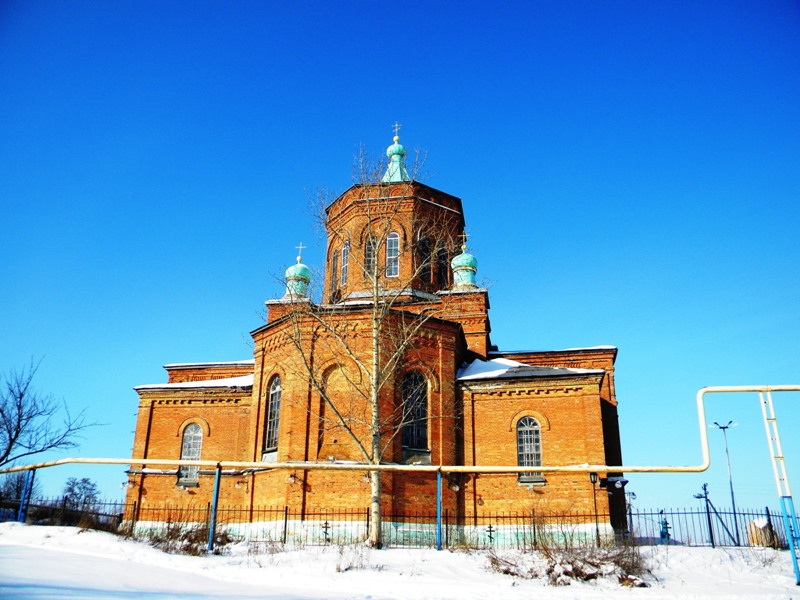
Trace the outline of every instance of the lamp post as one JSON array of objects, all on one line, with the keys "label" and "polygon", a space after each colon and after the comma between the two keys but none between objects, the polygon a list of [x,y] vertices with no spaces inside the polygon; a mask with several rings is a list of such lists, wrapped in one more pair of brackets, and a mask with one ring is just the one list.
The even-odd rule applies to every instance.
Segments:
[{"label": "lamp post", "polygon": [[710,426],[720,429],[723,433],[729,482],[732,506],[734,524],[736,536],[736,543],[738,547],[740,544],[740,536],[738,524],[735,500],[730,461],[727,438],[727,429],[735,427],[737,424],[732,421],[728,421],[727,425],[721,425],[716,421]]},{"label": "lamp post", "polygon": [[598,474],[595,472],[590,472],[589,476],[593,491],[594,511],[595,524],[596,532],[596,542],[598,549],[600,546],[600,540],[599,527],[597,506],[596,495],[596,484],[598,480]]}]

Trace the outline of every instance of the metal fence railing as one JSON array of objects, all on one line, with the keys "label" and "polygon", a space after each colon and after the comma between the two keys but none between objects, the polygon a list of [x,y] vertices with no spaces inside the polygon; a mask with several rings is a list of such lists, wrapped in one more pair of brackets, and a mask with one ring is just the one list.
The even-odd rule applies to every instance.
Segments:
[{"label": "metal fence railing", "polygon": [[[697,509],[643,510],[628,508],[626,530],[614,532],[609,525],[609,515],[589,513],[522,512],[454,514],[443,510],[440,530],[434,513],[384,514],[382,528],[384,544],[394,547],[434,547],[440,532],[443,547],[534,549],[538,547],[607,544],[624,541],[639,544],[676,544],[692,546],[769,546],[786,549],[788,543],[783,521],[778,512],[769,509],[736,511]],[[370,509],[316,509],[300,511],[284,506],[244,507],[219,505],[212,521],[211,504],[138,506],[134,503],[94,501],[75,506],[64,498],[31,501],[20,516],[20,500],[0,500],[0,521],[22,520],[34,524],[75,526],[112,531],[123,530],[128,534],[147,536],[163,534],[170,529],[191,527],[208,529],[214,522],[216,533],[223,532],[228,542],[244,541],[252,544],[335,545],[356,543],[366,539],[370,523]]]}]

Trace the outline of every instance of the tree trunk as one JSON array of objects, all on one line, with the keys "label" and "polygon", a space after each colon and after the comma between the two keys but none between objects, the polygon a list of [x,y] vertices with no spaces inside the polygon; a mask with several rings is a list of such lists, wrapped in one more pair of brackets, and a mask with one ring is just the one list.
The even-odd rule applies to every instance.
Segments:
[{"label": "tree trunk", "polygon": [[370,471],[371,495],[371,512],[369,538],[369,545],[377,549],[382,548],[382,517],[381,494],[381,471]]}]

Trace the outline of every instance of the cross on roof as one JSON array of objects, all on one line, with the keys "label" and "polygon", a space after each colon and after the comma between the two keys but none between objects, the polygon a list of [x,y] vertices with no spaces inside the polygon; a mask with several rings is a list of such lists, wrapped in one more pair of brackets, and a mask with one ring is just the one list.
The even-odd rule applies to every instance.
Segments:
[{"label": "cross on roof", "polygon": [[467,240],[469,236],[469,234],[465,231],[464,231],[459,235],[462,239],[462,249],[466,249],[467,244]]},{"label": "cross on roof", "polygon": [[298,249],[298,256],[297,258],[298,262],[301,260],[302,250],[303,249],[307,247],[303,245],[301,241],[299,245],[294,248]]},{"label": "cross on roof", "polygon": [[398,136],[399,129],[403,126],[396,121],[394,125],[393,126],[395,136]]}]

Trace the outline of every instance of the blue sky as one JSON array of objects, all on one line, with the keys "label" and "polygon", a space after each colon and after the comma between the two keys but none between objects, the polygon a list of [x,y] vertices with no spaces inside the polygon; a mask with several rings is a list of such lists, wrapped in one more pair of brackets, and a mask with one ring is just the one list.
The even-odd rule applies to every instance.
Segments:
[{"label": "blue sky", "polygon": [[[305,263],[320,267],[324,249],[307,205],[318,188],[340,193],[351,184],[353,158],[361,145],[378,158],[391,141],[391,125],[399,120],[403,145],[427,153],[423,182],[462,198],[480,277],[491,287],[493,340],[502,350],[553,349],[610,344],[620,347],[615,375],[626,464],[698,464],[700,457],[694,397],[702,385],[800,384],[800,208],[800,5],[796,2],[510,2],[506,3],[238,2],[7,2],[0,3],[0,316],[0,367],[5,371],[43,357],[36,384],[104,425],[89,431],[78,452],[84,456],[130,457],[137,400],[133,385],[165,381],[164,363],[248,358],[249,332],[259,326],[263,301],[281,294],[277,280],[303,241]],[[778,505],[757,396],[710,397],[709,421],[740,423],[729,435],[738,505]],[[729,505],[722,435],[711,430],[712,468],[702,475],[631,475],[630,489],[645,507],[690,506],[705,481],[716,505]],[[800,487],[800,393],[775,395],[790,480]],[[123,470],[61,468],[41,474],[47,492],[58,492],[67,476],[90,475],[116,495]]]}]

